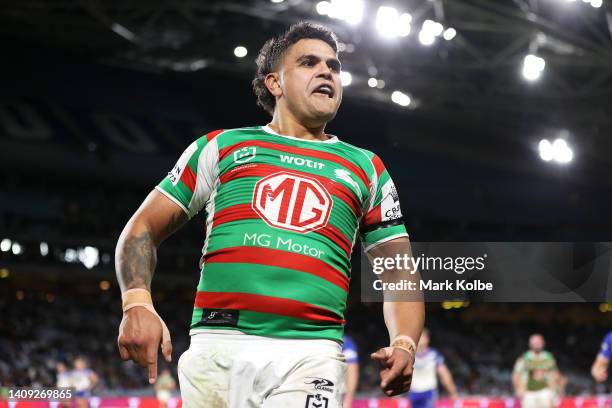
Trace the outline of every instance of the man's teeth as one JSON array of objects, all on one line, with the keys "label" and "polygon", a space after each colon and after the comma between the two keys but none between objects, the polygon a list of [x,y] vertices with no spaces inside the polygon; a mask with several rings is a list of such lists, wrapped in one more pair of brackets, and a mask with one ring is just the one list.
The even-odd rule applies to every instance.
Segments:
[{"label": "man's teeth", "polygon": [[316,92],[327,94],[327,95],[331,95],[332,93],[332,91],[330,87],[326,86],[322,86],[318,88],[317,87]]}]

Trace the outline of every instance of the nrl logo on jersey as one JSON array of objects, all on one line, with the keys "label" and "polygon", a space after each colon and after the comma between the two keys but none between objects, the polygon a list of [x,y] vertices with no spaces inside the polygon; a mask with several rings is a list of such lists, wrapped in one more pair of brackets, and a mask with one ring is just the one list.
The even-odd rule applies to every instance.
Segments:
[{"label": "nrl logo on jersey", "polygon": [[244,147],[233,152],[233,158],[234,162],[239,163],[239,164],[246,163],[252,160],[256,157],[256,149],[255,145],[250,147]]},{"label": "nrl logo on jersey", "polygon": [[313,385],[315,390],[319,390],[329,392],[333,392],[334,383],[330,380],[319,377],[308,377],[306,378],[311,380],[309,381],[305,381],[305,384],[309,385]]}]

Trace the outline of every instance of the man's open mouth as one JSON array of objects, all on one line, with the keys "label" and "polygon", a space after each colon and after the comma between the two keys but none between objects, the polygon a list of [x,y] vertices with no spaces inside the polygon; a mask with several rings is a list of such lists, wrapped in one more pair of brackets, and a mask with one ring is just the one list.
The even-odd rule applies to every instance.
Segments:
[{"label": "man's open mouth", "polygon": [[332,87],[324,84],[317,87],[313,92],[313,94],[320,94],[328,96],[329,98],[333,98],[334,94],[334,91]]}]

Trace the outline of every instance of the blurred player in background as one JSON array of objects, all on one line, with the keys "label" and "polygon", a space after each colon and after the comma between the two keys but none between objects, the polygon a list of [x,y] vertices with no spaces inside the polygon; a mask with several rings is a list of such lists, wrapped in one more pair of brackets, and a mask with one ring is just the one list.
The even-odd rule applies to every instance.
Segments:
[{"label": "blurred player in background", "polygon": [[358,386],[359,376],[359,364],[358,351],[355,343],[350,337],[345,335],[344,337],[344,341],[342,350],[345,356],[347,366],[346,383],[345,393],[343,401],[343,408],[351,408],[354,397]]},{"label": "blurred player in background", "polygon": [[86,360],[82,357],[77,357],[74,361],[74,368],[72,371],[70,376],[72,385],[75,389],[75,394],[78,407],[88,407],[88,399],[91,395],[91,391],[98,381],[98,377],[96,373],[88,367]]},{"label": "blurred player in background", "polygon": [[[64,362],[57,362],[56,367],[56,387],[61,388],[69,388],[73,387],[71,373]],[[59,404],[60,407],[66,407],[70,406],[70,402],[66,401],[60,401]]]},{"label": "blurred player in background", "polygon": [[[170,362],[172,349],[169,331],[153,307],[150,291],[159,244],[203,209],[206,213],[206,235],[201,262],[202,267],[191,323],[191,345],[178,362],[181,393],[184,407],[242,406],[336,408],[342,405],[341,385],[345,380],[345,364],[341,349],[350,270],[350,254],[358,233],[368,255],[389,259],[411,252],[394,184],[381,160],[374,153],[348,144],[323,130],[335,116],[343,97],[336,35],[322,26],[299,22],[282,35],[265,43],[259,54],[253,87],[259,104],[273,117],[268,125],[216,131],[199,138],[187,148],[167,177],[152,191],[123,230],[116,249],[116,267],[123,300],[123,314],[118,341],[121,357],[147,367],[151,384],[157,378],[157,355],[161,341],[163,355]],[[409,391],[416,345],[425,319],[423,302],[384,302],[383,311],[391,343],[370,356],[380,363],[380,387],[388,397]],[[383,280],[391,278],[397,270],[382,275]]]},{"label": "blurred player in background", "polygon": [[71,373],[63,362],[57,362],[56,367],[56,387],[61,388],[68,388],[72,387]]},{"label": "blurred player in background", "polygon": [[532,334],[529,339],[529,350],[519,357],[515,363],[512,378],[515,394],[521,401],[522,408],[549,408],[555,406],[555,400],[560,392],[561,381],[561,377],[557,368],[556,362],[552,354],[544,349],[545,345],[544,337],[540,334]]},{"label": "blurred player in background", "polygon": [[591,369],[591,373],[593,377],[596,381],[601,383],[606,381],[608,377],[609,362],[612,357],[612,331],[607,333],[601,345],[599,352],[596,357]]},{"label": "blurred player in background", "polygon": [[452,400],[457,399],[457,393],[453,378],[451,373],[444,361],[443,357],[436,349],[429,347],[430,341],[430,335],[429,330],[425,328],[418,343],[411,389],[408,395],[412,408],[434,408],[437,399],[438,377]]},{"label": "blurred player in background", "polygon": [[164,368],[159,376],[154,388],[155,389],[157,398],[160,402],[160,408],[166,408],[167,404],[169,400],[172,396],[176,389],[176,382],[174,378],[171,373],[170,369]]}]

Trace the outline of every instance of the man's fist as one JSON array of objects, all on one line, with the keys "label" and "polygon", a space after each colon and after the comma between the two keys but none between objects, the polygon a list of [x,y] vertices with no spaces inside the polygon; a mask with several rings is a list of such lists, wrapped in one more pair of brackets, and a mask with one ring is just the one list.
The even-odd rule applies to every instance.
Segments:
[{"label": "man's fist", "polygon": [[380,387],[387,396],[395,396],[407,392],[410,388],[413,370],[413,358],[408,351],[395,347],[386,347],[380,349],[376,352],[371,354],[372,359],[378,361],[381,365],[380,376],[381,380]]},{"label": "man's fist", "polygon": [[[120,355],[123,360],[132,360],[142,366],[148,368],[149,383],[154,384],[157,378],[157,367],[158,351],[164,332],[164,325],[160,317],[146,308],[141,306],[137,306],[125,311],[119,329],[118,343]],[[169,337],[162,343],[162,353],[167,362],[171,362],[172,344]]]}]

